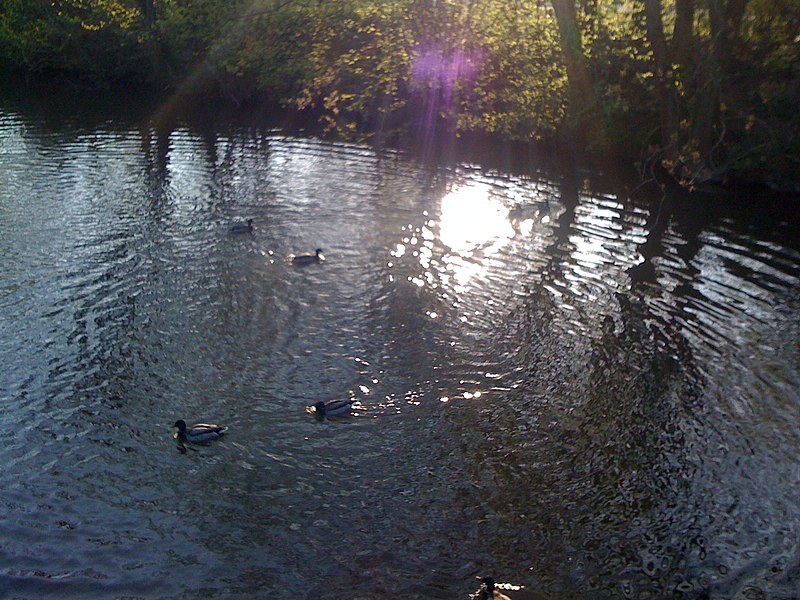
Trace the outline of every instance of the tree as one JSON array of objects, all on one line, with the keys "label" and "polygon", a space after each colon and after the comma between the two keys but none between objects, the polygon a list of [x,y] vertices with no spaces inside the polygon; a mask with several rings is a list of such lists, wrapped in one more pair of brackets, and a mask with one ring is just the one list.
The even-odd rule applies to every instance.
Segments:
[{"label": "tree", "polygon": [[693,63],[693,55],[695,46],[694,41],[694,27],[695,5],[694,0],[675,0],[675,23],[671,46],[671,55],[673,64],[678,66],[682,74],[690,73]]},{"label": "tree", "polygon": [[582,33],[579,25],[576,6],[574,0],[551,0],[560,36],[562,54],[569,82],[569,114],[573,120],[571,129],[576,139],[580,144],[593,150],[600,157],[611,160],[613,155],[603,116],[601,112],[589,63],[583,51]]}]

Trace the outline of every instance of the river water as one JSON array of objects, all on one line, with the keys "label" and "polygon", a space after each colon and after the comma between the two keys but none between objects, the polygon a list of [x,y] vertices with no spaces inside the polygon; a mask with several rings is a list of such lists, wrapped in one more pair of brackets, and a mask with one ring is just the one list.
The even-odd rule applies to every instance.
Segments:
[{"label": "river water", "polygon": [[[415,153],[328,142],[268,125],[261,115],[164,116],[167,105],[121,98],[42,98],[28,92],[0,97],[0,422],[3,483],[0,493],[0,596],[19,598],[466,598],[481,574],[514,586],[511,598],[800,598],[800,223],[797,200],[748,191],[733,197],[663,195],[653,186],[633,190],[606,176],[515,153],[456,154],[443,161]],[[170,427],[178,419],[222,422],[231,428],[223,439],[180,452]],[[350,418],[316,421],[304,408],[315,401],[347,397],[351,390],[359,400]],[[284,259],[289,253],[323,248],[326,261],[298,269]],[[252,234],[230,234],[230,225],[252,217]]]}]

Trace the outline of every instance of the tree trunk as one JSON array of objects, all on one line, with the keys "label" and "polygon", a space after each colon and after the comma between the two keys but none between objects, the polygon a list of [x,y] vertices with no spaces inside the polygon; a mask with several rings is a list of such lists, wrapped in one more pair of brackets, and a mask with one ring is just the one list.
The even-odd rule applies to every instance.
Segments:
[{"label": "tree trunk", "polygon": [[748,0],[729,0],[725,10],[725,17],[729,40],[733,42],[738,42],[742,23]]},{"label": "tree trunk", "polygon": [[583,56],[581,35],[577,21],[577,15],[574,2],[570,0],[552,0],[552,4],[555,14],[560,35],[562,52],[565,62],[570,88],[570,93],[573,99],[579,98],[591,88],[585,56]]},{"label": "tree trunk", "polygon": [[[694,131],[699,144],[699,149],[702,154],[707,154],[715,143],[714,130],[720,121],[720,102],[724,94],[725,80],[727,71],[726,67],[731,61],[732,52],[739,42],[740,28],[748,0],[708,0],[711,35],[708,52],[699,66],[698,79],[700,85],[697,91],[697,107],[695,113]],[[733,90],[733,96],[738,97],[742,90]]]},{"label": "tree trunk", "polygon": [[663,28],[661,0],[645,0],[646,31],[647,37],[653,52],[654,71],[659,104],[661,142],[664,158],[671,160],[675,155],[675,145],[677,130],[677,123],[675,117],[675,101],[672,90],[672,78],[669,58]]},{"label": "tree trunk", "polygon": [[551,0],[560,34],[562,51],[569,84],[570,111],[573,118],[573,126],[576,133],[583,134],[587,139],[581,141],[591,145],[596,145],[601,152],[607,150],[608,142],[602,123],[600,113],[588,64],[582,49],[582,42],[575,4],[573,0]]},{"label": "tree trunk", "polygon": [[154,25],[155,21],[155,9],[154,0],[139,0],[140,5],[145,28],[149,30]]},{"label": "tree trunk", "polygon": [[676,0],[675,5],[675,26],[671,45],[673,62],[679,66],[682,79],[686,82],[690,76],[691,70],[694,63],[693,59],[694,51],[694,33],[693,28],[694,22],[695,4],[694,0]]}]

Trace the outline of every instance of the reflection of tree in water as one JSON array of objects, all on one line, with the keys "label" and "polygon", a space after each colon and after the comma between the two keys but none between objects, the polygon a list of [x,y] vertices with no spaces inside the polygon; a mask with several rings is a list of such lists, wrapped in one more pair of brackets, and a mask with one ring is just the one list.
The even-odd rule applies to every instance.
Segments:
[{"label": "reflection of tree in water", "polygon": [[681,569],[697,541],[690,535],[692,515],[684,510],[693,472],[693,446],[699,442],[693,416],[702,382],[694,371],[689,349],[680,336],[669,336],[648,326],[645,306],[620,297],[620,325],[607,316],[598,339],[564,338],[558,333],[555,302],[547,292],[532,292],[524,307],[513,313],[506,338],[513,339],[518,351],[512,354],[519,381],[502,397],[502,406],[487,405],[481,417],[480,432],[475,439],[464,438],[463,450],[471,469],[472,490],[465,490],[486,539],[493,539],[490,561],[513,572],[528,560],[535,584],[550,585],[554,593],[596,589],[612,581],[627,581],[633,590],[659,593],[687,583],[681,579]]},{"label": "reflection of tree in water", "polygon": [[[612,322],[605,320],[601,339],[595,343],[590,364],[590,382],[585,402],[573,415],[578,422],[572,465],[580,483],[571,490],[584,498],[581,504],[591,507],[604,525],[593,540],[589,535],[585,548],[593,553],[620,552],[616,561],[631,568],[630,580],[639,580],[635,587],[657,590],[676,568],[672,561],[688,551],[686,547],[676,548],[672,535],[683,531],[684,526],[674,521],[682,518],[678,508],[684,506],[693,468],[688,450],[692,443],[693,410],[700,395],[700,382],[692,371],[692,363],[677,360],[677,356],[690,357],[680,337],[668,340],[646,325],[643,310],[623,297],[620,301],[621,331],[615,333]],[[609,530],[616,530],[625,541],[615,549],[606,548]]]},{"label": "reflection of tree in water", "polygon": [[[447,414],[461,440],[461,471],[467,475],[461,494],[466,519],[478,525],[485,553],[475,560],[495,571],[517,574],[516,583],[545,588],[547,597],[626,596],[684,594],[694,597],[733,597],[755,581],[780,586],[784,565],[778,561],[769,571],[763,565],[784,553],[792,511],[785,498],[788,488],[786,469],[759,473],[775,456],[747,439],[760,429],[730,415],[715,395],[738,389],[721,381],[708,357],[695,356],[689,331],[706,327],[703,312],[683,309],[706,302],[696,258],[706,245],[702,234],[727,214],[720,205],[690,206],[690,200],[671,196],[653,199],[645,212],[637,202],[637,214],[647,213],[646,240],[632,247],[645,261],[626,271],[632,289],[600,296],[598,302],[584,311],[580,304],[567,315],[561,299],[543,287],[560,280],[572,257],[578,193],[566,177],[559,200],[564,209],[553,226],[551,240],[522,302],[513,302],[485,355],[505,358],[503,385],[470,406],[470,412]],[[772,498],[763,498],[763,486],[776,483]],[[747,269],[745,276],[758,281],[763,273]],[[721,348],[716,356],[722,359],[737,348]],[[791,246],[775,233],[777,247]]]}]

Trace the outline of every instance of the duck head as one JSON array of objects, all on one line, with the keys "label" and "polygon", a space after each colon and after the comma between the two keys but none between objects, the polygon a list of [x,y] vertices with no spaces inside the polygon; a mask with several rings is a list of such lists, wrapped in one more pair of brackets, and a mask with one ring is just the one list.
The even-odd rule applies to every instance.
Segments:
[{"label": "duck head", "polygon": [[495,580],[489,576],[483,577],[478,577],[479,581],[484,585],[487,591],[490,595],[493,593],[495,585]]},{"label": "duck head", "polygon": [[185,432],[186,430],[186,424],[184,420],[180,419],[181,420],[177,420],[173,426],[173,427],[178,428],[179,432]]}]

